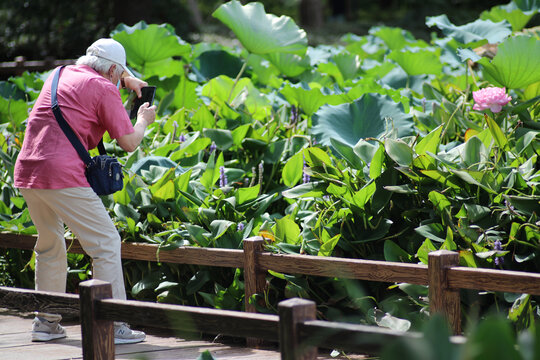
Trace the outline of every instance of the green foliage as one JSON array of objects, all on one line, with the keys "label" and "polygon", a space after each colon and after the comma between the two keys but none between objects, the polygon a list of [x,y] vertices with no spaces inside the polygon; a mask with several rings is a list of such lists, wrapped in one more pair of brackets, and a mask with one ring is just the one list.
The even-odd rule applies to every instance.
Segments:
[{"label": "green foliage", "polygon": [[529,85],[540,81],[540,46],[538,46],[538,40],[532,37],[522,36],[510,38],[499,45],[497,54],[491,63],[484,58],[480,61],[487,75],[494,80],[494,84],[508,87],[509,88],[524,88]]},{"label": "green foliage", "polygon": [[440,316],[434,316],[426,325],[423,332],[424,337],[416,339],[402,339],[394,341],[384,348],[381,359],[385,360],[410,359],[431,359],[458,360],[473,359],[477,360],[501,358],[508,359],[521,359],[526,360],[535,359],[540,355],[538,345],[540,339],[536,330],[522,331],[517,340],[512,332],[509,321],[499,317],[490,317],[482,321],[469,333],[465,344],[452,344],[449,340],[450,333],[446,323]]},{"label": "green foliage", "polygon": [[251,53],[262,55],[278,52],[300,55],[304,55],[307,48],[307,42],[306,33],[297,26],[291,18],[285,16],[277,17],[275,15],[266,13],[262,4],[258,2],[254,2],[243,5],[238,0],[233,0],[221,6],[214,12],[213,16],[217,18],[230,28],[235,34],[246,49]]},{"label": "green foliage", "polygon": [[[428,26],[437,26],[445,37],[434,36],[429,44],[398,28],[378,27],[365,36],[347,34],[342,45],[308,47],[305,33],[289,18],[267,14],[259,2],[243,5],[234,0],[219,7],[213,14],[237,35],[241,48],[206,43],[190,44],[178,37],[173,26],[142,23],[118,26],[112,35],[125,46],[129,65],[149,83],[157,86],[158,120],[149,127],[140,149],[127,155],[107,140],[108,150],[117,154],[127,170],[123,191],[102,199],[125,241],[145,241],[159,245],[159,253],[182,246],[242,249],[242,239],[255,235],[265,236],[268,251],[418,263],[427,263],[428,252],[439,249],[458,251],[463,266],[537,272],[540,260],[539,127],[538,61],[539,37],[535,32],[513,33],[508,22],[480,20],[456,27],[443,15],[427,19]],[[240,310],[248,300],[266,304],[266,311],[274,311],[278,300],[294,295],[316,300],[323,318],[375,324],[386,327],[419,329],[426,320],[426,289],[405,284],[388,285],[315,278],[270,272],[267,277],[269,290],[253,299],[243,299],[243,271],[127,261],[124,270],[133,298]],[[0,154],[1,168],[0,230],[35,234],[27,209],[12,181],[14,161],[24,139],[24,121],[47,74],[28,74],[0,83]],[[486,306],[504,310],[516,329],[531,328],[538,316],[538,298],[495,293],[478,295]],[[472,91],[492,85],[506,85],[513,100],[499,113],[474,111]],[[472,48],[490,42],[500,47],[492,60],[477,55]],[[69,259],[81,279],[89,274],[84,259]],[[512,11],[521,11],[527,17],[539,9],[517,1]],[[463,298],[465,312],[473,311],[477,299]],[[438,357],[441,351],[434,348],[425,353]]]}]

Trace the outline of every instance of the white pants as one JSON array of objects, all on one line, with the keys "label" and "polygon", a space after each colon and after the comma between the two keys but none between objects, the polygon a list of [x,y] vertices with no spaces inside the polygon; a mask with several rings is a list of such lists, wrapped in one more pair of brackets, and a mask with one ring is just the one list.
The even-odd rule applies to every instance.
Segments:
[{"label": "white pants", "polygon": [[101,200],[90,187],[77,187],[62,189],[19,189],[26,201],[32,220],[38,231],[38,238],[34,250],[36,254],[35,279],[36,290],[60,292],[66,292],[67,267],[66,250],[64,236],[64,222],[76,236],[84,250],[93,259],[93,278],[109,282],[112,286],[113,297],[117,299],[126,299],[121,260],[121,240],[119,234]]}]

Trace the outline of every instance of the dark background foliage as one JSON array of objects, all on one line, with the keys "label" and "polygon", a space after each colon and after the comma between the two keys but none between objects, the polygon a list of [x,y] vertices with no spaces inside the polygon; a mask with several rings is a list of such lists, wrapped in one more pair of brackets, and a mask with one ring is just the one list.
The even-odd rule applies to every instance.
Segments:
[{"label": "dark background foliage", "polygon": [[[196,42],[200,33],[229,33],[213,16],[212,12],[226,0],[140,0],[136,1],[114,0],[75,1],[71,0],[19,0],[15,1],[2,1],[0,7],[0,61],[11,61],[17,56],[23,56],[29,60],[37,60],[49,57],[57,59],[72,59],[83,55],[88,45],[98,38],[107,36],[118,24],[123,23],[131,26],[141,20],[151,23],[170,23],[176,30],[178,35],[189,42]],[[290,16],[310,32],[310,43],[334,42],[347,31],[363,36],[372,25],[398,26],[411,31],[417,37],[428,39],[430,30],[425,25],[425,17],[446,13],[453,23],[459,25],[472,21],[477,18],[480,12],[493,6],[508,3],[508,0],[357,0],[262,0],[267,13]]]}]

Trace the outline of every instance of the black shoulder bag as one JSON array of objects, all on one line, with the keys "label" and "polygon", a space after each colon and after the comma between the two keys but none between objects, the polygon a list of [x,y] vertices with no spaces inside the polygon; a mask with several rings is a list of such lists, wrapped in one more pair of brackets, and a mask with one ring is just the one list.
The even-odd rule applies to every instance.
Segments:
[{"label": "black shoulder bag", "polygon": [[86,165],[85,175],[90,185],[97,195],[108,195],[120,190],[123,188],[123,180],[122,167],[116,158],[107,155],[103,143],[102,139],[98,145],[99,156],[91,157],[80,141],[76,134],[63,117],[57,99],[57,90],[60,73],[64,66],[56,69],[51,87],[51,108],[61,128],[83,161]]}]

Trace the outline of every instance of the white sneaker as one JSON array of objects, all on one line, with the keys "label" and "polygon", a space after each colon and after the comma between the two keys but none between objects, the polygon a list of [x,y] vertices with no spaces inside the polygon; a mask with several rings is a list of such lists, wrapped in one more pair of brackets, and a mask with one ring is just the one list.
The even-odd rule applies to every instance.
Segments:
[{"label": "white sneaker", "polygon": [[35,317],[33,321],[31,336],[31,340],[34,342],[40,342],[49,341],[55,339],[66,338],[66,331],[59,323],[61,319],[61,315],[51,314],[41,314]]},{"label": "white sneaker", "polygon": [[144,341],[146,336],[144,332],[130,329],[126,323],[116,323],[115,321],[114,328],[114,344],[123,344],[136,343]]}]

